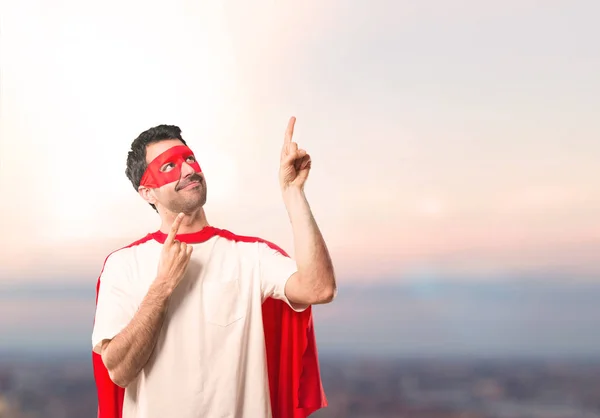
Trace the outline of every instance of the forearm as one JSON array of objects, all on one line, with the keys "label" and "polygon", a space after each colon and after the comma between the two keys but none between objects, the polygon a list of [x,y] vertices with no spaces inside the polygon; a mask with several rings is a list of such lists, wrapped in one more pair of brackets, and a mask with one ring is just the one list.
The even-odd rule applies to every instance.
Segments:
[{"label": "forearm", "polygon": [[147,362],[156,344],[166,312],[171,291],[164,280],[155,280],[130,323],[106,345],[102,352],[102,358],[112,380],[121,387],[126,387],[139,373]]},{"label": "forearm", "polygon": [[292,227],[294,240],[295,257],[302,286],[314,298],[316,303],[330,302],[335,295],[336,287],[334,270],[331,258],[322,234],[315,220],[303,190],[292,186],[283,191],[283,197]]}]

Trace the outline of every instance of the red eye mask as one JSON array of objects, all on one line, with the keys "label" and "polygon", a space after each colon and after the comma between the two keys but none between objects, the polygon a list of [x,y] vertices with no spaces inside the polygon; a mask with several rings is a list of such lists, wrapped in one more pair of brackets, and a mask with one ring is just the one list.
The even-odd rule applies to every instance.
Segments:
[{"label": "red eye mask", "polygon": [[[201,172],[201,168],[196,160],[192,151],[186,145],[181,145],[170,148],[152,160],[148,166],[141,180],[140,185],[150,188],[158,188],[162,186],[179,180],[181,176],[181,168],[184,161],[193,168],[196,173]],[[161,167],[170,162],[173,166],[167,171],[161,171]]]}]

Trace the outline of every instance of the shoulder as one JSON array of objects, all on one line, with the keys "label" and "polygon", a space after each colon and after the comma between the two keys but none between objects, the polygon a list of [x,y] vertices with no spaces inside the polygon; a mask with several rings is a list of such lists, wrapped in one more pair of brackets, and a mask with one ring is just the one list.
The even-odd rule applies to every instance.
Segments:
[{"label": "shoulder", "polygon": [[228,230],[224,229],[219,229],[215,228],[215,235],[219,236],[219,237],[243,246],[248,245],[255,246],[261,248],[267,248],[272,250],[278,252],[287,257],[289,255],[281,247],[272,242],[262,238],[254,236],[240,235],[234,233]]},{"label": "shoulder", "polygon": [[136,258],[137,249],[152,241],[152,234],[149,234],[144,237],[128,244],[117,248],[113,250],[104,258],[101,275],[105,270],[123,267],[129,264],[132,260]]},{"label": "shoulder", "polygon": [[152,235],[149,234],[144,237],[124,246],[122,246],[110,252],[105,258],[96,283],[96,293],[99,293],[101,283],[119,283],[121,284],[126,283],[131,264],[132,259],[135,257],[135,249],[148,242],[152,239]]}]

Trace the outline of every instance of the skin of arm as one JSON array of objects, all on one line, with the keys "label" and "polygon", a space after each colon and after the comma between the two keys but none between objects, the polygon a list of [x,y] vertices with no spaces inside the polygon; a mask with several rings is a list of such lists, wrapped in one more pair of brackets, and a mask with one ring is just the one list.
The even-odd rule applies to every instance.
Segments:
[{"label": "skin of arm", "polygon": [[330,255],[323,237],[314,218],[303,190],[298,187],[291,186],[283,192],[283,197],[292,227],[294,239],[295,257],[298,269],[286,283],[285,292],[288,299],[295,304],[305,305],[329,303],[334,299],[337,291],[334,269]]},{"label": "skin of arm", "polygon": [[125,388],[138,374],[147,362],[156,344],[167,309],[169,297],[171,293],[165,281],[155,280],[130,323],[118,334],[111,340],[104,340],[102,344],[101,355],[112,381],[119,386]]},{"label": "skin of arm", "polygon": [[193,250],[193,246],[174,240],[178,230],[184,216],[181,212],[176,218],[166,239],[161,252],[157,276],[132,319],[125,328],[112,339],[103,341],[100,353],[105,366],[112,381],[119,386],[125,388],[135,379],[147,362],[155,346],[163,324],[170,296],[185,274]]}]

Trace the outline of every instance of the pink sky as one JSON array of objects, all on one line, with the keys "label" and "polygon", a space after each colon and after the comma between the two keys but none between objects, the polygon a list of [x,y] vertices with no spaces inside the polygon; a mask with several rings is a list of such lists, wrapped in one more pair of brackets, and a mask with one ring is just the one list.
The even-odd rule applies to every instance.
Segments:
[{"label": "pink sky", "polygon": [[139,132],[159,123],[177,123],[201,160],[209,184],[208,221],[233,232],[271,239],[293,253],[291,232],[279,194],[276,173],[283,132],[289,115],[297,115],[296,140],[312,154],[314,164],[306,191],[343,281],[403,280],[430,270],[441,276],[481,279],[521,274],[558,274],[566,278],[600,278],[596,256],[600,248],[599,125],[600,58],[593,40],[600,37],[593,18],[600,10],[594,2],[555,2],[545,3],[509,1],[489,6],[473,0],[450,4],[441,0],[421,2],[376,2],[367,7],[358,2],[313,1],[274,6],[272,2],[228,2],[201,6],[191,1],[176,1],[164,6],[142,4],[147,16],[142,20],[133,19],[142,3],[110,13],[117,3],[109,1],[103,13],[71,0],[52,8],[34,0],[10,3],[1,15],[0,180],[3,239],[0,243],[0,282],[46,281],[93,282],[107,253],[157,228],[158,218],[135,193],[123,173],[128,146]]}]

